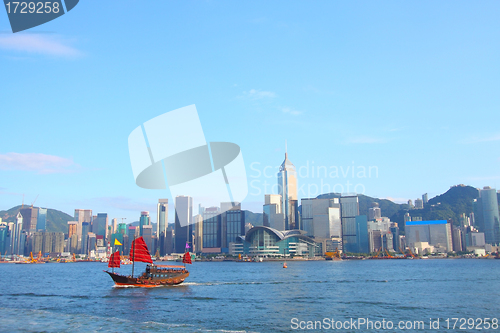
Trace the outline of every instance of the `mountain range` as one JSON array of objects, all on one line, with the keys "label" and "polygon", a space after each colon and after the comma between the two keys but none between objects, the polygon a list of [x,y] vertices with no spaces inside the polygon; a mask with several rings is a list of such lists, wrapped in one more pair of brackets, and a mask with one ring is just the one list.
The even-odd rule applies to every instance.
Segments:
[{"label": "mountain range", "polygon": [[[424,220],[451,220],[455,224],[459,224],[459,218],[462,213],[469,215],[473,210],[473,201],[478,198],[479,194],[478,190],[474,187],[463,185],[457,185],[450,188],[447,192],[430,199],[423,209],[412,209],[406,204],[398,204],[386,199],[373,198],[362,194],[358,195],[359,201],[359,209],[360,215],[368,215],[368,211],[374,201],[378,203],[382,214],[402,226],[404,221],[404,216],[408,211],[411,217],[420,217]],[[52,232],[68,232],[67,222],[74,220],[74,217],[61,211],[49,208],[47,211],[47,231]],[[17,214],[22,206],[17,206],[0,212],[0,218],[6,222],[15,222]],[[263,214],[245,210],[245,222],[254,225],[262,225]],[[341,195],[337,193],[320,194],[317,198],[339,198]],[[500,192],[497,196],[500,207]],[[138,221],[131,224],[132,225],[138,224]]]}]

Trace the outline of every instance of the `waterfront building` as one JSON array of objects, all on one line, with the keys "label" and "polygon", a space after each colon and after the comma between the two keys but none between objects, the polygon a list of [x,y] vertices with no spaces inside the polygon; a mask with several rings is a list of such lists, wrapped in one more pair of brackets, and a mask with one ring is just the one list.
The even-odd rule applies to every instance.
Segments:
[{"label": "waterfront building", "polygon": [[95,257],[96,250],[97,244],[96,240],[96,236],[94,233],[90,232],[88,234],[88,251],[91,257]]},{"label": "waterfront building", "polygon": [[[316,199],[306,198],[301,200],[302,210],[302,223],[306,232],[309,237],[314,237],[318,243],[318,239],[335,239],[342,244],[341,239],[342,228],[341,223],[341,206],[338,198],[328,199]],[[338,250],[342,250],[341,246]]]},{"label": "waterfront building", "polygon": [[173,231],[171,228],[167,228],[166,236],[165,239],[164,243],[165,249],[165,253],[168,255],[172,254],[172,253],[174,250],[174,236]]},{"label": "waterfront building", "polygon": [[360,253],[369,253],[370,251],[368,232],[368,226],[367,219],[366,215],[359,215],[355,217],[356,223],[356,243],[357,247],[355,250],[357,251],[353,251],[351,252]]},{"label": "waterfront building", "polygon": [[46,230],[47,214],[47,209],[45,208],[38,208],[38,211],[36,229],[38,231],[42,231]]},{"label": "waterfront building", "polygon": [[452,225],[452,235],[453,251],[458,252],[462,251],[463,250],[462,239],[462,230],[458,227]]},{"label": "waterfront building", "polygon": [[352,249],[349,244],[356,244],[356,218],[359,214],[359,200],[356,194],[355,196],[343,196],[340,198],[341,210],[342,234],[342,240],[343,246],[347,245],[348,249]]},{"label": "waterfront building", "polygon": [[150,220],[149,211],[142,211],[141,214],[139,222],[139,236],[143,236],[144,235],[143,231],[143,227],[147,225],[150,225]]},{"label": "waterfront building", "polygon": [[401,245],[400,240],[399,228],[397,223],[392,223],[390,229],[390,231],[393,237],[393,247],[394,251],[398,252],[400,248],[401,249],[402,249]]},{"label": "waterfront building", "polygon": [[82,222],[82,229],[81,248],[81,254],[88,255],[88,234],[90,231],[90,223],[88,222]]},{"label": "waterfront building", "polygon": [[377,252],[382,250],[383,243],[382,238],[382,232],[379,230],[370,230],[369,228],[368,232],[369,244],[369,252]]},{"label": "waterfront building", "polygon": [[153,243],[153,237],[152,233],[153,233],[152,229],[152,225],[143,225],[142,228],[142,232],[143,232],[142,236],[149,250],[151,255],[154,255],[156,251]]},{"label": "waterfront building", "polygon": [[160,256],[164,256],[166,254],[165,243],[166,232],[168,225],[168,199],[159,199],[157,205],[157,223],[156,227],[157,243],[157,247],[160,253]]},{"label": "waterfront building", "polygon": [[238,237],[235,243],[243,244],[243,253],[253,256],[269,257],[286,256],[298,256],[313,257],[321,252],[319,247],[312,238],[306,236],[304,231],[298,230],[280,231],[264,226],[258,226],[251,229],[243,236]]},{"label": "waterfront building", "polygon": [[[110,237],[110,245],[112,248],[112,252],[119,251],[122,255],[127,254],[129,253],[124,252],[124,247],[125,242],[124,239],[124,235],[120,233],[112,233]],[[115,245],[115,240],[117,240],[121,245]]]},{"label": "waterfront building", "polygon": [[422,199],[423,203],[424,204],[428,203],[428,194],[426,193],[422,195]]},{"label": "waterfront building", "polygon": [[381,218],[381,209],[379,208],[379,204],[373,201],[371,209],[370,207],[369,209],[368,220],[373,220]]},{"label": "waterfront building", "polygon": [[406,227],[406,240],[407,244],[410,248],[414,248],[416,242],[426,242],[436,248],[436,251],[445,252],[449,252],[453,250],[451,224],[444,220],[438,220],[436,221],[417,221],[407,222]]},{"label": "waterfront building", "polygon": [[52,251],[53,253],[54,245],[54,233],[42,231],[43,235],[43,241],[42,254],[50,254]]},{"label": "waterfront building", "polygon": [[265,194],[265,203],[263,206],[263,225],[270,227],[274,229],[282,231],[286,230],[285,227],[285,216],[282,209],[282,196],[275,194]]},{"label": "waterfront building", "polygon": [[488,186],[486,186],[481,190],[479,190],[479,196],[474,205],[475,218],[478,229],[485,234],[485,240],[487,244],[495,245],[500,244],[500,223],[497,193],[495,189]]},{"label": "waterfront building", "polygon": [[194,242],[193,251],[196,253],[201,253],[203,249],[203,235],[204,231],[203,230],[203,220],[202,215],[198,214],[193,218],[194,222]]},{"label": "waterfront building", "polygon": [[211,207],[202,209],[203,231],[203,247],[202,251],[205,253],[220,253],[222,240],[221,239],[221,218],[220,211],[219,207]]},{"label": "waterfront building", "polygon": [[30,237],[30,243],[31,251],[35,257],[40,252],[44,255],[60,253],[64,252],[64,233],[43,231],[39,231],[33,233]]},{"label": "waterfront building", "polygon": [[486,243],[485,238],[485,233],[481,232],[480,232],[476,231],[471,231],[468,235],[467,250],[472,247],[473,248],[484,248]]},{"label": "waterfront building", "polygon": [[10,235],[8,223],[3,222],[2,223],[0,218],[0,255],[3,255],[8,253],[10,248],[10,239],[9,235]]},{"label": "waterfront building", "polygon": [[52,253],[60,253],[64,252],[65,238],[64,240],[65,236],[64,233],[60,232],[54,232],[52,238],[53,242]]},{"label": "waterfront building", "polygon": [[158,236],[163,233],[165,236],[168,224],[168,199],[160,199],[158,200],[157,209],[157,228],[156,232]]},{"label": "waterfront building", "polygon": [[14,246],[14,241],[16,225],[14,222],[8,222],[9,236],[8,253],[6,254],[11,255],[13,254]]},{"label": "waterfront building", "polygon": [[112,235],[113,233],[117,233],[117,226],[118,228],[117,218],[113,218],[112,221],[111,226],[111,230],[110,234]]},{"label": "waterfront building", "polygon": [[[75,211],[74,220],[77,221],[77,228],[76,232],[77,236],[77,241],[78,243],[75,252],[78,253],[81,251],[82,233],[82,223],[85,222],[92,223],[93,219],[92,218],[92,210],[79,209],[75,209]],[[93,232],[97,234],[97,229],[92,228],[92,232]]]},{"label": "waterfront building", "polygon": [[229,250],[229,243],[236,242],[237,237],[245,235],[245,213],[241,209],[241,204],[237,202],[236,203],[232,202],[222,203],[221,204],[221,209],[224,213],[221,214],[222,236],[222,242],[221,247],[222,252],[227,253]]},{"label": "waterfront building", "polygon": [[298,229],[298,213],[297,176],[296,167],[289,160],[286,151],[285,153],[285,159],[281,165],[277,175],[278,181],[278,193],[281,197],[281,209],[284,216],[284,230],[289,230]]},{"label": "waterfront building", "polygon": [[134,226],[130,226],[129,225],[127,234],[128,238],[127,249],[130,249],[131,247],[132,242],[136,237],[136,227]]},{"label": "waterfront building", "polygon": [[21,213],[19,212],[16,217],[16,222],[14,230],[14,236],[12,236],[12,243],[13,251],[12,253],[16,255],[23,255],[24,253],[24,247],[26,236],[26,232],[23,228],[23,217]]},{"label": "waterfront building", "polygon": [[184,253],[186,248],[186,244],[187,242],[192,249],[193,229],[192,223],[193,209],[193,201],[192,197],[186,196],[177,196],[175,199],[175,224],[174,229],[175,237],[174,241],[175,253]]}]

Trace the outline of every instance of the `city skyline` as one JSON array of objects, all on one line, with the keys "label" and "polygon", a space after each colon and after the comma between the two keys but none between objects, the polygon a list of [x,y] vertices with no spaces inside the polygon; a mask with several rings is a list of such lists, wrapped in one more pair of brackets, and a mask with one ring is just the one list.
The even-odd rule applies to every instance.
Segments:
[{"label": "city skyline", "polygon": [[[109,213],[108,217],[136,221],[141,211],[150,211],[154,223],[158,197],[174,201],[167,190],[144,190],[135,186],[127,149],[127,136],[137,125],[170,110],[193,104],[197,105],[207,141],[233,142],[241,146],[249,183],[249,193],[241,208],[260,213],[264,198],[264,188],[266,170],[273,184],[288,140],[288,153],[298,171],[299,187],[346,186],[348,182],[366,195],[403,202],[426,193],[431,197],[444,192],[453,184],[467,184],[477,188],[487,185],[500,189],[499,131],[497,125],[499,47],[495,42],[500,4],[487,1],[480,4],[466,3],[366,3],[362,8],[350,3],[262,3],[258,6],[226,3],[160,3],[155,14],[130,1],[121,10],[121,15],[103,17],[90,3],[80,3],[77,11],[24,33],[0,35],[0,54],[6,79],[0,83],[1,110],[6,124],[0,132],[0,199],[4,210],[24,203],[59,209],[69,214],[77,208]],[[6,14],[0,15],[0,31],[10,31]],[[113,3],[102,3],[103,12],[116,10]],[[317,177],[317,170],[328,169],[327,176]],[[299,189],[298,200],[310,196]],[[332,168],[337,168],[337,177],[330,177]],[[173,205],[169,205],[169,217],[174,217]],[[86,24],[88,17],[93,17],[93,26]],[[127,39],[116,38],[116,30]],[[146,28],[151,34],[137,34]]]}]

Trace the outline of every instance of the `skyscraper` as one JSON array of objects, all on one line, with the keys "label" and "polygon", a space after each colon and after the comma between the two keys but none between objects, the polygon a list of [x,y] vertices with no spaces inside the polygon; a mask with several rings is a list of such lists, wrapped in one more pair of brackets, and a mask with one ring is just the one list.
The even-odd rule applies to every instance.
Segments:
[{"label": "skyscraper", "polygon": [[[81,249],[82,227],[82,222],[87,222],[92,223],[92,210],[76,209],[75,210],[74,220],[78,222],[76,231],[77,239],[78,243],[77,248],[79,250]],[[92,231],[97,234],[97,230],[93,229]]]},{"label": "skyscraper", "polygon": [[192,238],[193,232],[192,223],[193,201],[191,197],[187,196],[177,196],[175,199],[175,238],[174,243],[175,253],[184,253],[186,248],[186,243],[189,243],[190,248],[192,248]]},{"label": "skyscraper", "polygon": [[147,225],[151,225],[150,220],[149,212],[147,211],[142,211],[139,223],[139,235],[142,236],[144,235],[143,231],[143,227]]},{"label": "skyscraper", "polygon": [[9,228],[7,223],[5,222],[0,222],[0,255],[4,255],[4,254],[8,253],[9,247],[9,238],[10,240],[9,233]]},{"label": "skyscraper", "polygon": [[158,236],[162,234],[162,232],[164,236],[166,233],[167,228],[168,224],[168,199],[160,199],[158,200],[157,209],[157,229],[156,231]]},{"label": "skyscraper", "polygon": [[203,248],[203,220],[202,216],[199,214],[195,216],[194,217],[194,241],[193,252],[197,253],[201,253]]},{"label": "skyscraper", "polygon": [[88,234],[90,231],[90,223],[88,222],[82,222],[82,232],[81,253],[85,255],[89,254],[88,253]]},{"label": "skyscraper", "polygon": [[36,231],[38,212],[38,208],[29,207],[27,208],[20,209],[20,212],[23,218],[23,225],[22,229],[28,233],[31,233]]},{"label": "skyscraper", "polygon": [[93,221],[93,224],[97,227],[92,229],[95,231],[92,231],[96,234],[96,238],[98,236],[102,236],[105,242],[107,236],[108,224],[108,214],[106,213],[98,213],[97,216],[96,220]]},{"label": "skyscraper", "polygon": [[356,233],[357,227],[356,222],[356,218],[359,214],[359,202],[357,196],[344,196],[340,198],[341,207],[342,231],[342,239],[344,247],[350,248],[350,244],[357,244]]},{"label": "skyscraper", "polygon": [[[16,217],[15,234],[13,238],[13,254],[19,255],[23,255],[24,253],[24,245],[26,232],[23,228],[23,217],[21,213],[18,213]],[[23,236],[24,233],[24,238]]]},{"label": "skyscraper", "polygon": [[426,193],[422,195],[422,198],[423,204],[427,204],[428,202],[428,194]]},{"label": "skyscraper", "polygon": [[341,209],[338,198],[329,199],[307,198],[301,199],[302,207],[302,216],[304,228],[309,237],[322,238],[329,239],[338,238],[340,242],[341,234]]},{"label": "skyscraper", "polygon": [[479,230],[484,232],[485,236],[485,243],[495,245],[500,244],[500,222],[496,189],[486,186],[478,192],[480,197],[477,201],[476,208],[477,213],[475,215]]},{"label": "skyscraper", "polygon": [[285,230],[297,229],[298,220],[298,213],[297,204],[298,200],[297,189],[297,174],[295,166],[288,160],[287,152],[285,152],[285,158],[281,166],[277,175],[278,181],[278,190],[282,200],[281,205],[283,215],[284,214]]},{"label": "skyscraper", "polygon": [[203,251],[214,252],[220,252],[221,244],[221,218],[220,211],[219,207],[210,207],[202,209],[203,231]]},{"label": "skyscraper", "polygon": [[285,218],[282,209],[282,199],[281,195],[271,194],[265,194],[265,203],[263,206],[263,225],[273,228],[277,230],[282,231],[286,230],[285,227]]},{"label": "skyscraper", "polygon": [[373,201],[371,209],[370,207],[369,209],[368,220],[374,220],[378,218],[381,218],[381,209],[379,208],[379,204]]},{"label": "skyscraper", "polygon": [[227,252],[229,248],[229,244],[236,242],[236,237],[245,235],[245,215],[241,208],[241,203],[230,203],[221,203],[221,209],[224,213],[223,212],[221,220],[222,228],[222,251]]},{"label": "skyscraper", "polygon": [[38,231],[42,230],[46,230],[47,208],[38,208],[38,212],[36,230]]},{"label": "skyscraper", "polygon": [[148,225],[150,224],[146,225],[143,225],[142,228],[143,235],[142,236],[149,250],[151,255],[154,255],[156,251],[153,246],[152,227],[152,225]]}]

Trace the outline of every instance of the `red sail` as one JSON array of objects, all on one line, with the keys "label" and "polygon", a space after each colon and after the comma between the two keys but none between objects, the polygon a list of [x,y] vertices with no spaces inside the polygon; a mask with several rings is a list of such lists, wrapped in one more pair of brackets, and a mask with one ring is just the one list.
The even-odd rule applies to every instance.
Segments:
[{"label": "red sail", "polygon": [[136,261],[150,263],[152,264],[151,256],[148,249],[146,244],[142,236],[133,241],[131,247],[130,254],[129,256],[131,261]]},{"label": "red sail", "polygon": [[111,255],[109,259],[108,266],[108,267],[113,268],[120,268],[120,255],[119,251],[116,252],[112,254]]},{"label": "red sail", "polygon": [[190,253],[188,252],[187,251],[184,255],[182,262],[184,263],[191,264],[192,264],[191,257]]}]

